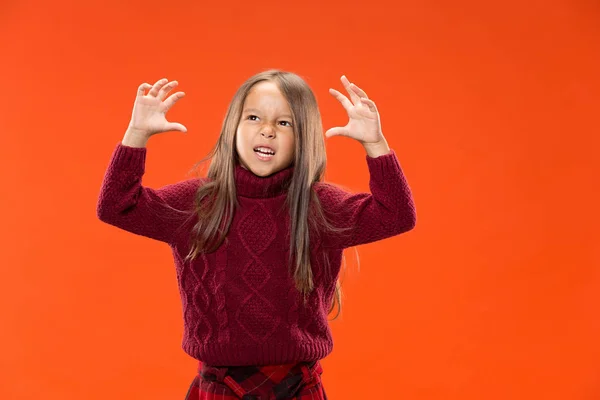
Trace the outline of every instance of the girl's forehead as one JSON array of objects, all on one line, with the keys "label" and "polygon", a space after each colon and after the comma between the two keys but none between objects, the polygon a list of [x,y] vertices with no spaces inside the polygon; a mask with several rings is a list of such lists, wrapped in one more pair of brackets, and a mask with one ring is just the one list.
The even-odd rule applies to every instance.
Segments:
[{"label": "girl's forehead", "polygon": [[268,109],[289,111],[289,106],[287,100],[283,95],[276,85],[266,86],[257,87],[263,83],[261,83],[252,88],[245,99],[244,105],[244,109],[249,108],[259,108],[269,110]]},{"label": "girl's forehead", "polygon": [[248,97],[252,96],[263,95],[276,95],[283,96],[279,88],[275,82],[269,81],[263,81],[265,82],[260,82],[252,87],[248,93]]}]

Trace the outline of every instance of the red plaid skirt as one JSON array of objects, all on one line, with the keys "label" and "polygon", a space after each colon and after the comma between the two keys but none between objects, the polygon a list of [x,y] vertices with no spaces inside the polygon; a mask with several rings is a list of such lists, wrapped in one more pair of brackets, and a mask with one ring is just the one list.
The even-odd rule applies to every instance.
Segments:
[{"label": "red plaid skirt", "polygon": [[309,400],[328,400],[321,382],[322,367],[320,363],[316,361],[282,365],[262,366],[212,367],[199,363],[198,372],[188,390],[185,400],[281,400],[286,399]]}]

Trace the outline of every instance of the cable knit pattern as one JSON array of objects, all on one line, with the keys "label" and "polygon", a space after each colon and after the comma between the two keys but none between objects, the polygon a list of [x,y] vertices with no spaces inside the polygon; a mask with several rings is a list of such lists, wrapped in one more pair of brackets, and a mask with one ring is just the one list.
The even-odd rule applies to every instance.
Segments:
[{"label": "cable knit pattern", "polygon": [[[274,299],[270,299],[262,293],[269,293],[264,289],[271,279],[271,272],[275,266],[265,264],[260,256],[267,250],[275,251],[271,248],[277,234],[275,220],[269,209],[258,202],[243,218],[240,222],[240,227],[237,232],[238,237],[249,257],[242,270],[241,279],[247,285],[245,289],[248,295],[244,297],[235,315],[236,320],[249,336],[256,342],[262,344],[274,333],[280,322],[281,317],[276,314],[276,308],[272,303]],[[261,221],[260,225],[255,221]]]},{"label": "cable knit pattern", "polygon": [[[226,304],[224,292],[224,285],[226,281],[227,249],[226,245],[220,248],[217,252],[217,261],[214,276],[214,293],[216,304],[216,309],[219,334],[217,340],[222,343],[229,343],[230,338],[227,312],[225,309]],[[208,267],[208,262],[205,258],[204,261]]]},{"label": "cable knit pattern", "polygon": [[[289,167],[268,177],[259,177],[238,165],[235,170],[236,191],[240,207],[235,213],[227,239],[215,252],[202,254],[190,263],[182,261],[189,250],[189,235],[197,219],[193,205],[196,191],[206,178],[184,180],[155,190],[142,185],[147,149],[126,147],[119,142],[114,151],[101,186],[96,212],[100,220],[124,230],[167,243],[173,252],[184,320],[182,348],[191,356],[212,366],[263,365],[282,364],[323,359],[332,351],[333,343],[327,317],[342,259],[342,249],[395,236],[415,227],[416,215],[411,193],[394,151],[376,158],[365,156],[370,175],[370,193],[351,193],[331,184],[319,182],[313,185],[324,209],[334,224],[351,228],[345,235],[322,235],[311,243],[311,259],[315,289],[304,304],[287,266],[289,251],[289,215],[285,207],[285,199],[294,168]],[[330,270],[325,270],[321,252],[325,252],[330,261]]]},{"label": "cable knit pattern", "polygon": [[[197,343],[200,343],[204,340],[212,340],[213,332],[214,329],[208,317],[208,312],[211,308],[211,299],[204,285],[209,281],[206,279],[208,268],[208,261],[205,255],[201,254],[203,268],[200,276],[194,267],[190,269],[194,279],[194,287],[192,301],[193,306],[192,310],[196,311],[196,317],[190,320],[194,322],[191,330]],[[202,336],[200,336],[200,332],[202,332]]]}]

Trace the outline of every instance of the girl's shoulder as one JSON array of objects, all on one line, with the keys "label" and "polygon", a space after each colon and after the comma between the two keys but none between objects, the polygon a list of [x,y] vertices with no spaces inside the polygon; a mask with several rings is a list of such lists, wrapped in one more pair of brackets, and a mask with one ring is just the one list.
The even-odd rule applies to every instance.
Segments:
[{"label": "girl's shoulder", "polygon": [[156,191],[156,193],[162,200],[180,210],[191,208],[194,203],[198,189],[209,181],[207,177],[194,177],[183,179],[174,183],[165,185]]},{"label": "girl's shoulder", "polygon": [[326,182],[317,182],[313,184],[313,189],[317,195],[321,198],[325,198],[332,197],[336,198],[341,196],[344,197],[352,194],[352,191],[348,188],[340,184],[330,182]]},{"label": "girl's shoulder", "polygon": [[207,178],[201,177],[194,177],[192,178],[186,178],[181,180],[174,183],[168,184],[162,187],[160,191],[169,192],[177,192],[182,195],[196,192],[198,189],[208,181]]}]

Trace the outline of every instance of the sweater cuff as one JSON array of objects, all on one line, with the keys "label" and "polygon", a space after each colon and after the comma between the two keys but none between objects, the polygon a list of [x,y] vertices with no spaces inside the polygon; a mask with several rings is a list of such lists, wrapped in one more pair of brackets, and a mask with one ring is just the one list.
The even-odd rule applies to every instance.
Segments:
[{"label": "sweater cuff", "polygon": [[120,142],[118,142],[114,150],[112,166],[116,171],[134,173],[141,175],[144,174],[147,149],[146,147],[137,148],[124,145]]},{"label": "sweater cuff", "polygon": [[379,180],[385,179],[386,176],[395,175],[400,175],[402,174],[400,165],[396,154],[394,149],[390,149],[390,153],[379,156],[374,158],[366,155],[366,159],[369,170],[371,175],[374,179]]}]

